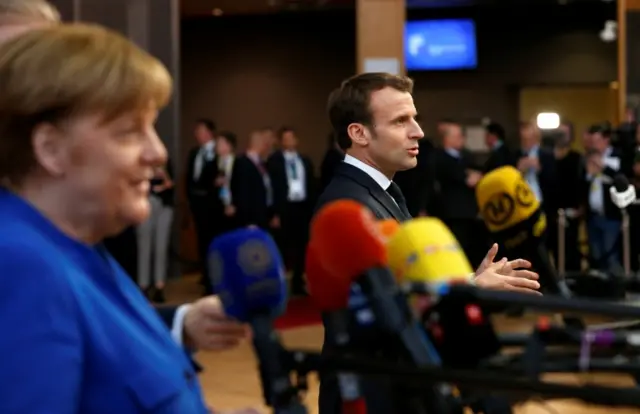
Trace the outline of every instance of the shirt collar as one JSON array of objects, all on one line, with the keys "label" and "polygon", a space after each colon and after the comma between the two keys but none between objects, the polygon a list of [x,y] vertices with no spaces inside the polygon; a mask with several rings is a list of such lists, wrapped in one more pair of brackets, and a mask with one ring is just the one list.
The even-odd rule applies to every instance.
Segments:
[{"label": "shirt collar", "polygon": [[357,168],[361,170],[370,176],[382,189],[386,191],[391,184],[391,180],[378,170],[350,155],[346,153],[344,160],[344,162]]}]

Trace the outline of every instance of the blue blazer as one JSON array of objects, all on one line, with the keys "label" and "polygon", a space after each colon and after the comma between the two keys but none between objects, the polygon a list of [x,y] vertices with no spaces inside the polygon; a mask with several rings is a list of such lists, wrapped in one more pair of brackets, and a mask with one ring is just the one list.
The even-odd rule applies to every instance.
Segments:
[{"label": "blue blazer", "polygon": [[90,246],[69,238],[24,200],[0,188],[0,354],[0,413],[14,414],[132,414],[145,413],[168,414],[203,414],[207,412],[195,371],[187,355],[171,338],[169,330],[132,281],[101,246]]}]

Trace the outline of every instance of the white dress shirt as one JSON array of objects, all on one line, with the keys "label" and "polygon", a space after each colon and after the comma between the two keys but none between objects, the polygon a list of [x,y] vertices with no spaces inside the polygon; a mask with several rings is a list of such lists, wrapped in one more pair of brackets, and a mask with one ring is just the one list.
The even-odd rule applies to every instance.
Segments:
[{"label": "white dress shirt", "polygon": [[212,140],[201,146],[199,151],[195,158],[193,174],[193,179],[198,180],[204,166],[205,162],[213,160],[215,156],[215,141]]},{"label": "white dress shirt", "polygon": [[[297,152],[293,151],[283,151],[283,153],[285,164],[285,168],[288,184],[288,201],[293,202],[298,202],[306,200],[307,195],[305,185],[306,181],[304,165],[301,158]],[[291,170],[295,168],[295,172]]]},{"label": "white dress shirt", "polygon": [[381,172],[373,167],[367,164],[348,154],[345,154],[344,162],[357,168],[368,174],[375,182],[379,184],[382,189],[386,191],[391,184],[391,180],[387,177]]}]

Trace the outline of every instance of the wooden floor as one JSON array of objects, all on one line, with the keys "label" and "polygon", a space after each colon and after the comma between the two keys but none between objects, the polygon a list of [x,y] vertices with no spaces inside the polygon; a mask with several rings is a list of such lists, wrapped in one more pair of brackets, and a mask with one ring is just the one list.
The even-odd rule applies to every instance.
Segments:
[{"label": "wooden floor", "polygon": [[[256,364],[253,352],[249,344],[244,344],[235,350],[221,353],[201,353],[196,357],[205,369],[201,377],[202,386],[208,403],[213,407],[224,410],[249,406],[262,409],[263,413],[271,413],[262,403],[259,379],[255,368]],[[530,403],[517,407],[516,414],[623,414],[640,413],[640,409],[615,409],[607,407],[597,407],[571,401],[540,402]],[[285,346],[308,349],[319,348],[322,342],[322,326],[293,329],[282,333]],[[611,385],[629,386],[633,384],[630,378],[622,376],[598,375],[581,376],[575,375],[557,375],[549,378],[563,382],[578,383],[588,381],[592,383]],[[169,284],[167,294],[171,302],[182,303],[196,298],[199,290],[194,278],[190,277]],[[317,378],[313,377],[310,381],[310,390],[306,398],[309,414],[317,414]],[[500,327],[510,331],[527,329],[527,325],[511,320],[501,322]]]}]

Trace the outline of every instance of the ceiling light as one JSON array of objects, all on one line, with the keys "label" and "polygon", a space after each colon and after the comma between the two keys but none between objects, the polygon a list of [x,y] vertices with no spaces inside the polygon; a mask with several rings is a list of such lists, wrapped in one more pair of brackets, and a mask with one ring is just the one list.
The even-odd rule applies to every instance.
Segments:
[{"label": "ceiling light", "polygon": [[223,10],[219,8],[216,8],[212,10],[212,15],[216,16],[218,17],[223,15]]}]

